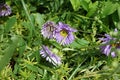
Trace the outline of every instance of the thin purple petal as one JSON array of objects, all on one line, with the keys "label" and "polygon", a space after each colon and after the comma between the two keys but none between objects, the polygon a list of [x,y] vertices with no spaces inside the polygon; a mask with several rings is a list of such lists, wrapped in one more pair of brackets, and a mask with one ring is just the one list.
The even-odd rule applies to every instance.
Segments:
[{"label": "thin purple petal", "polygon": [[46,61],[48,61],[54,65],[56,66],[61,64],[61,58],[53,53],[48,49],[48,47],[43,45],[41,50],[40,51],[41,56],[44,58],[46,58]]}]

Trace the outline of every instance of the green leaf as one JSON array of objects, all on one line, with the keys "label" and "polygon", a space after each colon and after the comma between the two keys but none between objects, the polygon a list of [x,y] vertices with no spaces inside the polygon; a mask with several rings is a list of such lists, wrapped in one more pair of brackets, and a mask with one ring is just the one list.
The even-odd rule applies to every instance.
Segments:
[{"label": "green leaf", "polygon": [[4,30],[4,26],[2,25],[0,25],[0,35],[3,34]]},{"label": "green leaf", "polygon": [[5,28],[5,32],[9,32],[12,27],[13,27],[16,22],[16,17],[12,17],[8,20],[7,20]]},{"label": "green leaf", "polygon": [[118,16],[119,17],[117,13],[113,13],[115,14],[112,14],[112,19],[115,26],[118,27],[119,20]]},{"label": "green leaf", "polygon": [[93,16],[95,13],[97,9],[98,5],[98,1],[97,1],[93,3],[92,2],[89,6],[89,9],[87,15],[85,16],[89,17]]},{"label": "green leaf", "polygon": [[38,72],[38,67],[33,65],[28,64],[24,65],[30,70],[36,72]]},{"label": "green leaf", "polygon": [[105,2],[104,5],[106,5],[102,7],[102,11],[101,16],[103,18],[115,12],[118,6],[118,4],[116,2],[115,4],[111,2]]},{"label": "green leaf", "polygon": [[[26,35],[29,40],[31,38],[33,34],[33,30],[32,26],[30,22],[22,22],[22,25],[27,29],[29,29],[27,30],[29,31]],[[29,33],[29,34],[28,35],[28,33]]]},{"label": "green leaf", "polygon": [[17,74],[19,67],[19,66],[20,65],[16,64],[15,63],[13,73],[16,74]]},{"label": "green leaf", "polygon": [[75,41],[69,45],[73,48],[80,48],[82,46],[80,45]]},{"label": "green leaf", "polygon": [[36,79],[36,75],[34,74],[30,74],[30,77],[29,75],[28,80],[35,80]]},{"label": "green leaf", "polygon": [[89,42],[83,39],[77,39],[71,44],[70,45],[71,47],[76,48],[83,48],[87,46],[88,46]]},{"label": "green leaf", "polygon": [[117,23],[118,21],[117,26],[120,30],[120,5],[118,8],[118,13],[119,21],[118,19]]},{"label": "green leaf", "polygon": [[25,51],[26,47],[25,41],[21,38],[19,40],[18,47],[19,51],[19,55],[22,56],[24,51]]},{"label": "green leaf", "polygon": [[88,46],[89,42],[83,39],[77,39],[76,42],[81,46],[77,48],[84,48]]},{"label": "green leaf", "polygon": [[13,36],[11,39],[12,41],[7,48],[6,50],[5,48],[5,54],[4,55],[0,60],[0,73],[1,71],[7,64],[10,60],[17,46],[17,44],[19,40],[20,39],[16,36]]},{"label": "green leaf", "polygon": [[70,0],[71,3],[75,12],[76,11],[80,8],[81,3],[80,5],[80,0]]},{"label": "green leaf", "polygon": [[42,15],[38,13],[36,14],[34,14],[36,23],[37,23],[41,28],[44,22],[44,15]]},{"label": "green leaf", "polygon": [[80,0],[81,5],[87,12],[89,8],[89,4],[84,0]]},{"label": "green leaf", "polygon": [[50,43],[56,47],[56,48],[61,49],[62,48],[56,41],[52,41],[51,39]]},{"label": "green leaf", "polygon": [[118,13],[119,19],[120,21],[120,5],[118,8]]}]

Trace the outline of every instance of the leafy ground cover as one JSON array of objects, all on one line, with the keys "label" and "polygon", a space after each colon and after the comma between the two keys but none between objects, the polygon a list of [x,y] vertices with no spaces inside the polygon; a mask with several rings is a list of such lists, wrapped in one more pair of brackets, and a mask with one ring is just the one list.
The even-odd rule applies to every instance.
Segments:
[{"label": "leafy ground cover", "polygon": [[119,80],[120,78],[120,49],[120,39],[119,35],[120,31],[120,0],[1,0],[0,3],[0,80]]}]

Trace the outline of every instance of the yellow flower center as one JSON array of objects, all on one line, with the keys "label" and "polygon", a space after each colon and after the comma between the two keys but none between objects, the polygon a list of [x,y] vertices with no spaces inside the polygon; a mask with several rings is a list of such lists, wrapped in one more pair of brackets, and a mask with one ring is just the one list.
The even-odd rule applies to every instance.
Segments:
[{"label": "yellow flower center", "polygon": [[7,10],[6,7],[2,7],[1,11],[6,11]]},{"label": "yellow flower center", "polygon": [[64,37],[68,36],[68,34],[66,30],[61,30],[60,32],[60,36],[61,35]]},{"label": "yellow flower center", "polygon": [[113,46],[111,47],[116,47],[120,46],[120,45],[119,41],[118,43],[110,44]]}]

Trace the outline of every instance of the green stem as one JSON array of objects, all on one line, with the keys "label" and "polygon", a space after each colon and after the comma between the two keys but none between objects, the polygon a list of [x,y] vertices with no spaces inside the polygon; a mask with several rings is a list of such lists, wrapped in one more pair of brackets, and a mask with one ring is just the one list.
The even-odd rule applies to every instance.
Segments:
[{"label": "green stem", "polygon": [[33,33],[33,31],[35,35],[35,30],[34,25],[32,21],[28,11],[25,3],[24,0],[21,0],[21,2],[22,4],[27,17],[30,22],[31,25],[29,29],[30,31],[30,37],[31,37]]},{"label": "green stem", "polygon": [[72,78],[77,72],[80,66],[86,61],[87,57],[86,57],[82,63],[78,65],[78,66],[71,75],[68,80],[71,80]]},{"label": "green stem", "polygon": [[32,26],[34,26],[31,19],[26,6],[24,0],[21,0],[23,7],[28,18]]}]

